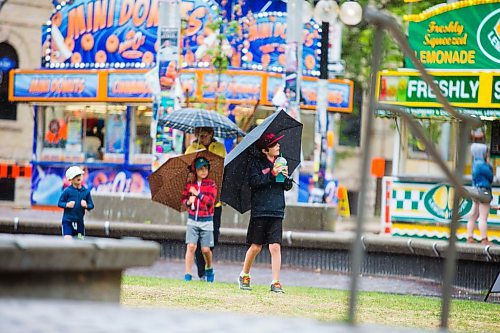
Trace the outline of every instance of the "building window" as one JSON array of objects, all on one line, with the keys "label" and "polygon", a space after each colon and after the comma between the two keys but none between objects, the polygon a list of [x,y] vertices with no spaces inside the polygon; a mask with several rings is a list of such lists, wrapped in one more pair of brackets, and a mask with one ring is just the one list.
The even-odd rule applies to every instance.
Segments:
[{"label": "building window", "polygon": [[133,112],[131,128],[130,142],[131,151],[130,158],[132,164],[152,164],[152,139],[150,134],[152,117],[152,110],[150,106],[141,106],[133,107]]},{"label": "building window", "polygon": [[88,105],[63,105],[41,106],[39,114],[39,136],[40,160],[45,161],[88,162],[100,162],[123,163],[125,154],[126,115],[125,106],[96,104]]},{"label": "building window", "polygon": [[9,120],[17,120],[17,103],[8,101],[9,75],[9,71],[18,68],[18,57],[17,53],[13,47],[9,43],[2,42],[0,45],[0,119]]}]

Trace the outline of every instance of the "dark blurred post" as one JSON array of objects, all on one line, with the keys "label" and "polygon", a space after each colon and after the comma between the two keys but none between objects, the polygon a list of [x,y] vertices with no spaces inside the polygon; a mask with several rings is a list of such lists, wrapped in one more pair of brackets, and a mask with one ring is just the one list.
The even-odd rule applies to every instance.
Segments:
[{"label": "dark blurred post", "polygon": [[328,57],[329,35],[329,22],[323,21],[321,27],[321,37],[320,74],[318,84],[315,124],[315,135],[314,139],[315,143],[314,164],[314,175],[315,187],[324,193],[325,185],[326,153],[327,146],[325,141],[328,124],[327,110],[328,102]]}]

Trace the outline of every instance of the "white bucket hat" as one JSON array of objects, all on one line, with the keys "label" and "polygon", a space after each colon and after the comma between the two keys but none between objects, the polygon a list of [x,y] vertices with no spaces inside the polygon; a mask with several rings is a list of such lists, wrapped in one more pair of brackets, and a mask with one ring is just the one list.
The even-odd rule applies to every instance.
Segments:
[{"label": "white bucket hat", "polygon": [[72,167],[68,168],[65,174],[65,175],[68,180],[72,180],[74,178],[79,175],[83,175],[84,173],[84,172],[80,167],[76,166],[70,166]]}]

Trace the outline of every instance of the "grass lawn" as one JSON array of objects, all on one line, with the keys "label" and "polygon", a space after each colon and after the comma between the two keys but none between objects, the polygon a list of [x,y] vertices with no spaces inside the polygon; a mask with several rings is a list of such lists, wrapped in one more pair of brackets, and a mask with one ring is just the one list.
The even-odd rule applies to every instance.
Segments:
[{"label": "grass lawn", "polygon": [[[122,287],[121,304],[129,306],[152,307],[162,307],[242,313],[255,314],[266,316],[296,317],[311,318],[323,321],[341,321],[346,318],[348,305],[348,291],[305,287],[285,287],[286,294],[276,294],[270,293],[267,286],[253,286],[253,291],[247,292],[239,290],[236,284],[220,283],[209,284],[199,281],[187,283],[182,280],[133,276],[124,276]],[[439,327],[441,302],[439,298],[368,292],[360,292],[357,315],[359,323],[373,323],[391,326],[435,329]],[[500,332],[500,305],[468,300],[453,300],[451,308],[450,329],[455,332]]]}]

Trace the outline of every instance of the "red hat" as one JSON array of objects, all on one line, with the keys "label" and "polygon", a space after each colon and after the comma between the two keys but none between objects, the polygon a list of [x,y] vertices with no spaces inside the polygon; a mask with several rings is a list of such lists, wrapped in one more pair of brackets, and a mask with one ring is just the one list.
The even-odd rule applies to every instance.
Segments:
[{"label": "red hat", "polygon": [[264,149],[272,146],[275,144],[285,136],[283,135],[277,136],[273,133],[264,133],[257,142],[256,144],[257,148],[262,149]]}]

